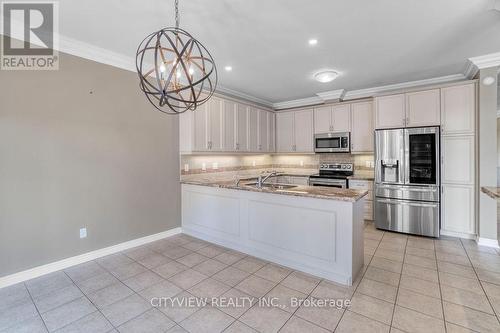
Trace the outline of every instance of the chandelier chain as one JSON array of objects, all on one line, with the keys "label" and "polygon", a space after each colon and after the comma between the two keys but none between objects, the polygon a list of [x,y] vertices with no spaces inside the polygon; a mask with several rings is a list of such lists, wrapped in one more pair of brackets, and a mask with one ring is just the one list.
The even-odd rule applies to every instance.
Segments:
[{"label": "chandelier chain", "polygon": [[175,0],[175,20],[176,28],[179,28],[179,22],[180,22],[178,6],[179,1],[177,0]]}]

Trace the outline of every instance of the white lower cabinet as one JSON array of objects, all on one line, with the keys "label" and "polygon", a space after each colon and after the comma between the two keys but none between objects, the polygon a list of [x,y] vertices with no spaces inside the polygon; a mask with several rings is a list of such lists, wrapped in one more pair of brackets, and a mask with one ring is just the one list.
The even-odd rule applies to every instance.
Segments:
[{"label": "white lower cabinet", "polygon": [[475,234],[475,211],[474,206],[475,197],[474,186],[466,185],[444,184],[442,186],[441,209],[441,228],[444,233],[457,236],[468,237]]},{"label": "white lower cabinet", "polygon": [[368,180],[358,180],[350,179],[349,182],[349,188],[357,190],[368,191],[368,194],[366,198],[364,210],[364,219],[367,220],[373,220],[373,182]]}]

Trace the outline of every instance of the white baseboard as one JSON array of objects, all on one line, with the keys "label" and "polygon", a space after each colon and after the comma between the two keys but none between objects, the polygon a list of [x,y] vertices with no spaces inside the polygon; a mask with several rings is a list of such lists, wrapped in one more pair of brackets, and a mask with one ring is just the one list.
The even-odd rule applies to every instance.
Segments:
[{"label": "white baseboard", "polygon": [[0,288],[6,287],[12,285],[22,282],[50,273],[57,271],[92,260],[129,249],[135,247],[162,239],[181,233],[181,228],[179,227],[155,234],[132,240],[108,247],[86,253],[44,265],[36,267],[23,271],[2,277],[0,277]]},{"label": "white baseboard", "polygon": [[498,240],[478,237],[477,241],[478,245],[500,249],[499,243]]},{"label": "white baseboard", "polygon": [[440,229],[440,235],[452,237],[467,239],[476,239],[476,234],[472,234],[457,232]]}]

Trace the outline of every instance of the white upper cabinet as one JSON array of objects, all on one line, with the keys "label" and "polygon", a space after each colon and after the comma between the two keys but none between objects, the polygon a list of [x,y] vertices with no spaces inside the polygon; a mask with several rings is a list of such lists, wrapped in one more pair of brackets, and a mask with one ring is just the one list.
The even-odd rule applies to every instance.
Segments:
[{"label": "white upper cabinet", "polygon": [[224,104],[224,120],[223,124],[224,132],[224,151],[232,151],[236,150],[236,121],[237,103],[229,100],[225,100],[223,106]]},{"label": "white upper cabinet", "polygon": [[258,147],[258,116],[259,110],[251,106],[248,110],[248,150],[251,152],[256,152],[259,150]]},{"label": "white upper cabinet", "polygon": [[332,126],[332,106],[325,106],[319,107],[314,109],[314,133],[317,134],[332,132],[333,131]]},{"label": "white upper cabinet", "polygon": [[258,151],[261,152],[267,152],[268,150],[268,138],[269,134],[268,121],[268,112],[264,110],[259,110],[258,113]]},{"label": "white upper cabinet", "polygon": [[407,118],[406,127],[436,126],[440,126],[440,109],[441,105],[440,100],[440,89],[429,90],[409,93],[406,94],[406,112]]},{"label": "white upper cabinet", "polygon": [[441,90],[441,126],[443,134],[473,134],[475,131],[475,111],[476,107],[475,94],[475,84],[468,84],[464,85],[454,86],[443,88]]},{"label": "white upper cabinet", "polygon": [[314,134],[318,134],[332,132],[351,132],[351,125],[350,104],[339,104],[341,105],[325,106],[319,107],[314,109]]},{"label": "white upper cabinet", "polygon": [[307,110],[297,111],[294,112],[295,117],[294,130],[295,142],[294,151],[296,152],[309,153],[314,152],[313,141],[314,141],[313,134],[313,112],[312,108]]},{"label": "white upper cabinet", "polygon": [[[197,108],[192,114],[193,122],[193,151],[209,151],[208,142],[208,116],[209,110],[208,103],[205,103]],[[191,112],[190,110],[186,112]]]},{"label": "white upper cabinet", "polygon": [[400,128],[405,127],[406,119],[406,107],[405,94],[396,94],[398,95],[384,96],[375,98],[375,129],[394,128]]},{"label": "white upper cabinet", "polygon": [[442,136],[441,143],[442,165],[441,164],[442,183],[454,184],[471,185],[475,184],[475,138],[472,134],[467,136]]},{"label": "white upper cabinet", "polygon": [[248,106],[238,103],[237,105],[236,120],[236,141],[235,145],[236,147],[236,151],[248,151],[248,124],[247,113]]},{"label": "white upper cabinet", "polygon": [[268,149],[267,147],[268,152],[275,152],[276,150],[276,116],[274,112],[269,112],[267,113],[268,117],[268,134],[269,132],[268,141]]},{"label": "white upper cabinet", "polygon": [[295,129],[294,124],[294,112],[282,112],[276,114],[276,128],[277,150],[279,152],[294,152],[295,139],[294,134]]},{"label": "white upper cabinet", "polygon": [[223,151],[223,144],[224,140],[223,135],[223,102],[220,98],[213,97],[207,102],[209,111],[208,118],[208,149],[211,151]]},{"label": "white upper cabinet", "polygon": [[342,104],[340,105],[334,105],[332,108],[332,123],[331,121],[332,132],[351,132],[351,104]]},{"label": "white upper cabinet", "polygon": [[374,151],[374,135],[373,112],[373,104],[370,100],[370,102],[351,103],[352,132],[351,133],[351,153],[369,153]]}]

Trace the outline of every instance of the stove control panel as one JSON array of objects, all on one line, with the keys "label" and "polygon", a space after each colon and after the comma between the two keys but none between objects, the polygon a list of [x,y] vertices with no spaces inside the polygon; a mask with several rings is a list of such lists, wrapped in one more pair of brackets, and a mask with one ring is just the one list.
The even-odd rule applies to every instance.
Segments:
[{"label": "stove control panel", "polygon": [[327,163],[323,164],[320,164],[320,171],[339,171],[352,172],[354,168],[353,164],[351,163],[332,163],[328,164]]}]

